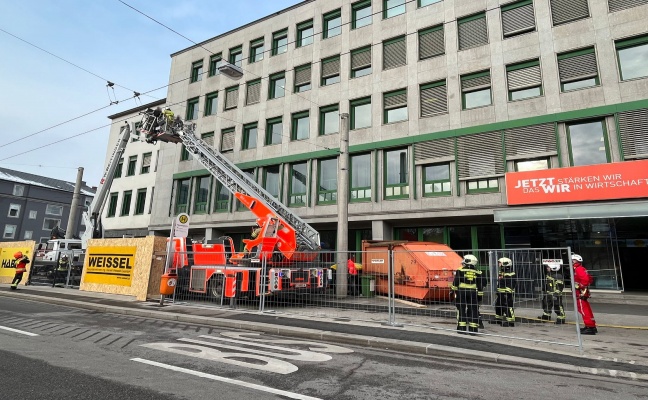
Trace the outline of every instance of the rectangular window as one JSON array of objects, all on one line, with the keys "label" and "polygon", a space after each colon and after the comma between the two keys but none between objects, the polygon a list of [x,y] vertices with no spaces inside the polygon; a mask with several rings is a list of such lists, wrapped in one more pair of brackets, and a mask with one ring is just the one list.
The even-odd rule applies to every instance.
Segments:
[{"label": "rectangular window", "polygon": [[484,193],[499,192],[499,183],[497,178],[490,178],[486,179],[468,180],[467,183],[467,193],[469,194]]},{"label": "rectangular window", "polygon": [[136,197],[136,205],[134,213],[134,215],[143,215],[145,211],[147,189],[146,188],[144,189],[138,189]]},{"label": "rectangular window", "polygon": [[222,64],[222,53],[219,53],[211,56],[210,55],[209,73],[209,77],[216,75],[220,73],[218,69]]},{"label": "rectangular window", "polygon": [[36,219],[37,217],[37,211],[33,210],[32,210],[28,212],[30,213],[29,214],[28,218],[31,219]]},{"label": "rectangular window", "polygon": [[646,126],[648,126],[648,108],[626,111],[618,113],[618,132],[624,160],[639,159],[648,159],[648,135],[646,135]]},{"label": "rectangular window", "polygon": [[33,236],[33,231],[25,231],[24,234],[24,240],[31,240]]},{"label": "rectangular window", "polygon": [[261,81],[262,80],[258,79],[253,81],[247,82],[246,87],[246,105],[255,104],[260,101]]},{"label": "rectangular window", "polygon": [[648,4],[648,0],[608,0],[609,13],[615,12],[626,9],[639,6]]},{"label": "rectangular window", "polygon": [[367,46],[362,48],[353,50],[351,52],[351,78],[355,78],[367,75],[372,73],[371,46]]},{"label": "rectangular window", "polygon": [[61,219],[45,218],[44,221],[42,230],[48,230],[48,231],[53,229],[56,227],[60,226]]},{"label": "rectangular window", "polygon": [[176,195],[175,210],[175,214],[184,213],[188,213],[188,208],[190,193],[190,178],[175,181],[176,183]]},{"label": "rectangular window", "polygon": [[296,47],[301,47],[312,44],[314,39],[314,35],[313,20],[308,20],[297,25],[297,40]]},{"label": "rectangular window", "polygon": [[407,63],[406,47],[406,43],[405,36],[400,37],[392,39],[383,42],[383,70],[386,70],[406,65]]},{"label": "rectangular window", "polygon": [[287,51],[288,39],[288,30],[287,28],[273,33],[272,50],[272,56],[285,53]]},{"label": "rectangular window", "polygon": [[372,120],[371,105],[371,97],[365,97],[367,98],[358,99],[350,101],[350,130],[360,129],[364,128],[371,127]]},{"label": "rectangular window", "polygon": [[372,24],[372,13],[371,0],[364,0],[352,4],[352,29],[355,29]]},{"label": "rectangular window", "polygon": [[129,159],[126,176],[131,176],[135,175],[136,166],[138,157],[137,155],[133,156],[130,156]]},{"label": "rectangular window", "polygon": [[129,190],[128,191],[124,191],[124,192],[122,200],[121,211],[120,216],[127,216],[130,214],[130,210],[132,199],[132,192],[133,191]]},{"label": "rectangular window", "polygon": [[227,212],[229,208],[229,192],[226,187],[219,182],[215,180],[214,208],[214,212]]},{"label": "rectangular window", "polygon": [[[253,169],[249,169],[241,171],[245,174],[252,180],[256,182],[255,170]],[[244,211],[249,209],[242,203],[238,201],[236,201],[236,210],[239,211]]]},{"label": "rectangular window", "polygon": [[122,157],[119,161],[117,166],[116,167],[114,175],[114,178],[119,178],[122,176],[123,166],[124,161]]},{"label": "rectangular window", "polygon": [[8,217],[11,218],[17,218],[20,216],[20,212],[21,206],[18,204],[10,204],[9,206]]},{"label": "rectangular window", "polygon": [[264,37],[257,39],[250,42],[250,46],[249,63],[257,62],[263,60],[264,56]]},{"label": "rectangular window", "polygon": [[242,148],[243,150],[252,149],[256,148],[257,144],[257,140],[258,130],[257,123],[250,124],[244,125],[243,130],[243,137]]},{"label": "rectangular window", "polygon": [[508,38],[533,31],[535,31],[535,18],[533,4],[533,0],[524,0],[514,3],[505,5],[501,7],[501,14],[503,34],[504,38]]},{"label": "rectangular window", "polygon": [[12,225],[6,224],[4,230],[3,235],[3,239],[13,239],[15,235],[17,226],[16,225]]},{"label": "rectangular window", "polygon": [[202,80],[203,68],[203,61],[201,60],[196,62],[192,63],[191,73],[191,77],[190,82],[192,83],[197,82]]},{"label": "rectangular window", "polygon": [[540,158],[542,159],[520,160],[516,160],[514,163],[515,167],[515,171],[519,172],[526,171],[544,170],[549,169],[549,160],[546,158]]},{"label": "rectangular window", "polygon": [[325,39],[333,37],[341,34],[341,10],[339,9],[330,12],[323,15],[323,38]]},{"label": "rectangular window", "polygon": [[265,144],[268,145],[273,145],[282,143],[283,129],[282,117],[277,118],[271,119],[267,121],[266,137]]},{"label": "rectangular window", "polygon": [[230,128],[222,129],[221,134],[221,153],[231,152],[234,150],[235,134],[235,127]]},{"label": "rectangular window", "polygon": [[648,77],[648,36],[642,36],[629,39],[617,41],[615,43],[618,59],[620,76],[621,80],[627,80]]},{"label": "rectangular window", "polygon": [[186,161],[191,159],[191,155],[187,149],[184,144],[183,144],[181,148],[181,153],[180,160],[182,161]]},{"label": "rectangular window", "polygon": [[551,12],[553,24],[554,26],[571,22],[589,17],[589,13],[588,0],[550,0]]},{"label": "rectangular window", "polygon": [[211,182],[210,176],[196,177],[196,184],[194,196],[194,208],[193,212],[196,214],[205,214],[208,212],[209,196],[209,190]]},{"label": "rectangular window", "polygon": [[390,18],[402,14],[406,13],[406,5],[405,7],[406,0],[383,0],[383,19]]},{"label": "rectangular window", "polygon": [[230,64],[233,64],[239,67],[243,66],[242,65],[242,45],[239,45],[229,50],[229,56],[228,60]]},{"label": "rectangular window", "polygon": [[353,202],[370,201],[372,196],[371,189],[371,154],[363,154],[361,155],[352,155],[350,161],[350,181],[351,179],[350,201]]},{"label": "rectangular window", "polygon": [[421,118],[432,117],[434,116],[448,113],[447,89],[446,80],[424,84],[420,86],[420,112]]},{"label": "rectangular window", "polygon": [[437,3],[438,2],[442,1],[440,0],[418,0],[418,6],[419,8],[422,7]]},{"label": "rectangular window", "polygon": [[236,86],[230,87],[225,89],[225,101],[224,110],[227,110],[232,109],[237,107],[239,94],[239,87],[237,84]]},{"label": "rectangular window", "polygon": [[300,66],[294,68],[294,92],[298,93],[307,91],[311,89],[311,64],[308,64]]},{"label": "rectangular window", "polygon": [[14,184],[13,191],[14,192],[12,192],[14,196],[23,196],[25,187],[24,185],[16,184]]},{"label": "rectangular window", "polygon": [[59,205],[55,205],[49,204],[46,207],[45,214],[47,215],[51,215],[62,216],[63,212],[63,206]]},{"label": "rectangular window", "polygon": [[472,74],[461,76],[462,100],[462,109],[465,110],[478,107],[487,106],[492,104],[490,71],[485,71]]},{"label": "rectangular window", "polygon": [[385,199],[405,198],[409,197],[409,169],[407,149],[399,149],[395,150],[385,151],[384,155],[385,183]]},{"label": "rectangular window", "polygon": [[205,110],[204,115],[207,116],[211,115],[215,115],[217,114],[218,96],[218,92],[210,92],[212,93],[208,93],[205,97]]},{"label": "rectangular window", "polygon": [[475,15],[463,18],[457,20],[459,41],[459,50],[464,50],[488,44],[489,44],[486,17],[486,13],[481,13]]},{"label": "rectangular window", "polygon": [[279,200],[280,190],[280,165],[275,165],[273,166],[269,166],[264,168],[263,188],[274,197]]},{"label": "rectangular window", "polygon": [[561,87],[562,92],[595,86],[600,85],[595,51],[594,47],[557,55],[559,72]]},{"label": "rectangular window", "polygon": [[339,132],[339,105],[336,104],[320,108],[319,135],[323,136],[324,135],[334,134]]},{"label": "rectangular window", "polygon": [[422,30],[418,32],[418,40],[419,60],[422,60],[439,56],[445,54],[444,33],[443,25],[440,25]]},{"label": "rectangular window", "polygon": [[541,72],[539,60],[526,62],[507,66],[506,69],[507,73],[508,95],[510,101],[519,100],[528,98],[541,96],[543,93]]},{"label": "rectangular window", "polygon": [[199,97],[194,97],[196,98],[189,99],[187,102],[186,115],[186,120],[194,120],[198,118],[199,104]]},{"label": "rectangular window", "polygon": [[141,169],[141,174],[146,174],[150,172],[150,168],[152,160],[152,154],[153,153],[149,152],[143,154],[143,157]]},{"label": "rectangular window", "polygon": [[331,85],[340,82],[340,56],[338,55],[333,57],[328,58],[321,61],[321,86]]},{"label": "rectangular window", "polygon": [[408,119],[407,104],[407,89],[402,89],[383,94],[383,122],[385,124],[407,120]]},{"label": "rectangular window", "polygon": [[424,196],[446,196],[451,194],[450,164],[446,163],[441,164],[436,164],[423,166],[423,188]]},{"label": "rectangular window", "polygon": [[116,214],[117,205],[118,197],[118,193],[110,193],[110,194],[107,213],[107,217],[114,217]]},{"label": "rectangular window", "polygon": [[213,147],[214,145],[214,132],[209,132],[201,134],[201,137],[200,137],[203,142],[210,147]]},{"label": "rectangular window", "polygon": [[307,165],[306,161],[290,165],[289,206],[304,206],[307,204],[306,197],[308,184]]},{"label": "rectangular window", "polygon": [[319,160],[318,165],[318,204],[335,204],[337,201],[337,179],[338,171],[336,158],[333,159]]},{"label": "rectangular window", "polygon": [[285,72],[275,74],[271,75],[269,79],[269,91],[268,98],[272,99],[284,97],[285,93]]},{"label": "rectangular window", "polygon": [[570,160],[572,166],[599,164],[610,162],[606,130],[604,120],[567,124],[568,141],[570,153]]},{"label": "rectangular window", "polygon": [[292,115],[291,140],[303,140],[309,138],[309,128],[310,126],[309,111],[302,112],[296,113]]}]

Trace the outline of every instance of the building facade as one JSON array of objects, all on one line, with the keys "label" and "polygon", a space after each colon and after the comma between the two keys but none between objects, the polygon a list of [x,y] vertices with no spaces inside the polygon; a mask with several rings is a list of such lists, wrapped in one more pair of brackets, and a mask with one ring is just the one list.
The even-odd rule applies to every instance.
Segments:
[{"label": "building facade", "polygon": [[[640,278],[642,261],[648,257],[648,166],[648,26],[648,3],[644,0],[416,0],[314,0],[301,3],[173,54],[167,102],[174,112],[197,124],[196,134],[226,155],[321,233],[323,244],[335,244],[338,173],[350,173],[349,250],[358,250],[362,239],[406,239],[444,242],[455,249],[473,249],[571,246],[597,278],[597,288],[619,290],[648,289]],[[167,234],[173,216],[184,211],[191,215],[191,236],[198,239],[226,234],[240,241],[255,220],[179,145],[161,145],[150,230]],[[350,171],[339,171],[340,114],[350,114]],[[218,67],[225,61],[241,66],[244,74],[239,82],[218,73]],[[550,191],[575,192],[575,196],[541,196]],[[612,196],[598,183],[620,187]],[[617,165],[631,166],[632,180]]]}]

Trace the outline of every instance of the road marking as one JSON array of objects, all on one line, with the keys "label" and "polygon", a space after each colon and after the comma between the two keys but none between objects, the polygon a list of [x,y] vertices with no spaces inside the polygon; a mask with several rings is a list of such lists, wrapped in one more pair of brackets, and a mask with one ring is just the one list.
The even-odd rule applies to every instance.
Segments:
[{"label": "road marking", "polygon": [[13,332],[18,333],[29,336],[40,336],[37,334],[25,331],[15,329],[3,326],[0,326],[0,330],[1,329]]},{"label": "road marking", "polygon": [[264,386],[242,381],[215,375],[192,370],[167,364],[139,358],[134,358],[130,360],[174,371],[180,372],[204,378],[240,386],[250,389],[253,389],[283,396],[294,399],[303,400],[323,400],[320,398],[312,397]]},{"label": "road marking", "polygon": [[[328,361],[332,359],[330,355],[303,350],[296,350],[283,347],[266,345],[258,343],[248,343],[241,341],[204,335],[201,335],[200,338],[213,339],[219,342],[211,342],[187,338],[181,338],[176,340],[202,345],[206,345],[216,347],[220,347],[233,350],[248,352],[292,360],[318,362]],[[271,349],[280,351],[285,353],[274,352],[235,346],[222,343],[224,341],[228,341],[241,344],[252,347],[258,347]]]},{"label": "road marking", "polygon": [[[285,344],[307,345],[311,351],[316,351],[326,353],[335,353],[344,354],[353,353],[353,350],[343,347],[326,343],[312,342],[306,340],[278,339],[271,339],[261,338],[261,334],[257,333],[225,332],[220,332],[221,336],[244,340],[237,343],[251,344],[250,342],[264,343]],[[207,338],[210,336],[202,335],[200,337]],[[277,349],[282,349],[281,347],[275,347]],[[218,340],[223,340],[222,338],[218,338]],[[263,346],[267,348],[271,346]]]}]

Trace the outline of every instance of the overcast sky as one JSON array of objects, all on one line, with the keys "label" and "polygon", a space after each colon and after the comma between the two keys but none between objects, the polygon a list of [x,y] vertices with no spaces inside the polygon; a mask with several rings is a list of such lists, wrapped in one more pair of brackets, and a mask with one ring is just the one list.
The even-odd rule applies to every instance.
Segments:
[{"label": "overcast sky", "polygon": [[[195,42],[200,42],[300,2],[300,0],[122,0],[24,0],[18,1],[2,0],[0,15],[0,167],[75,182],[78,167],[84,167],[84,182],[95,187],[102,176],[110,122],[107,116],[166,97],[170,68],[170,54],[191,46],[191,42],[133,10],[130,6],[155,19]],[[140,96],[141,103],[133,98],[133,90],[142,93],[162,87],[162,89]],[[106,79],[115,83],[114,91],[107,91]],[[119,100],[119,104],[109,105],[113,100]]]}]

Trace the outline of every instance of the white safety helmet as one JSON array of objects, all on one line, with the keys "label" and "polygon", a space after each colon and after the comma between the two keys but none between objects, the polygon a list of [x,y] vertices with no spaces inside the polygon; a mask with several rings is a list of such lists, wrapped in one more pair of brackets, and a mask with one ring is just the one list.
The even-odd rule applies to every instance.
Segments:
[{"label": "white safety helmet", "polygon": [[545,267],[550,269],[552,272],[556,272],[560,270],[561,267],[560,264],[557,264],[554,263],[550,264],[545,264]]},{"label": "white safety helmet", "polygon": [[511,259],[506,257],[503,257],[499,259],[498,260],[502,267],[511,267],[512,265],[512,261]]},{"label": "white safety helmet", "polygon": [[462,263],[464,266],[469,265],[476,266],[478,262],[478,260],[474,255],[470,254],[464,256]]},{"label": "white safety helmet", "polygon": [[575,253],[574,254],[573,252],[571,257],[573,261],[578,261],[576,262],[582,263],[583,261],[583,257]]}]

